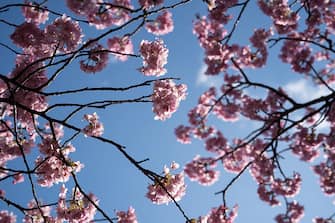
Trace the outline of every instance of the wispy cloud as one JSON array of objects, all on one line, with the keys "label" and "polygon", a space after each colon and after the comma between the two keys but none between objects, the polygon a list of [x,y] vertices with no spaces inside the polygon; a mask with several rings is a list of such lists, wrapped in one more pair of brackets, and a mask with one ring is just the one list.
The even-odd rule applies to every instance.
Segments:
[{"label": "wispy cloud", "polygon": [[[332,92],[323,85],[316,85],[311,82],[311,81],[302,78],[302,79],[292,82],[287,83],[283,88],[288,94],[290,96],[296,100],[300,102],[304,102],[315,99],[328,94]],[[324,121],[320,123],[317,127],[318,131],[323,131],[328,130],[330,126],[329,122],[324,120]],[[300,119],[301,117],[302,116],[297,114],[294,118],[295,119]],[[316,114],[315,119],[319,119],[320,114]],[[309,126],[305,123],[303,123],[304,126]],[[334,85],[333,85],[329,87],[334,87]]]},{"label": "wispy cloud", "polygon": [[302,79],[292,82],[287,83],[283,88],[288,94],[289,95],[298,101],[303,102],[305,101],[314,99],[330,93],[330,91],[324,86],[318,85],[314,85],[312,82],[302,78]]},{"label": "wispy cloud", "polygon": [[200,68],[197,73],[196,85],[199,86],[212,87],[212,86],[216,87],[220,87],[223,82],[223,78],[221,75],[215,76],[206,75],[205,72],[207,67],[204,63]]}]

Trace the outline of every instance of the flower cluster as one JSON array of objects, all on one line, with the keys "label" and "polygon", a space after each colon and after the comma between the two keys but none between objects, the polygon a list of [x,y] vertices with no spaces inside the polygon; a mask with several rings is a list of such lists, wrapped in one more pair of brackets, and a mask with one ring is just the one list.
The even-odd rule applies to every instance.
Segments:
[{"label": "flower cluster", "polygon": [[183,84],[177,85],[171,80],[162,80],[158,81],[155,81],[152,98],[153,104],[153,112],[156,114],[155,119],[164,120],[171,117],[171,116],[177,109],[179,107],[180,101],[185,99],[186,97],[186,93],[187,87]]},{"label": "flower cluster", "polygon": [[84,119],[89,122],[89,126],[88,124],[83,130],[84,134],[88,136],[100,136],[103,134],[104,128],[102,124],[99,120],[99,119],[98,115],[94,112],[93,114],[86,114],[84,115]]},{"label": "flower cluster", "polygon": [[165,1],[163,0],[139,0],[139,3],[143,8],[148,9],[152,7],[157,6],[163,3]]},{"label": "flower cluster", "polygon": [[67,6],[75,13],[86,17],[90,24],[94,26],[98,29],[104,29],[110,26],[115,25],[119,26],[123,24],[130,19],[130,12],[133,7],[130,2],[130,0],[114,0],[109,3],[111,4],[105,4],[104,1],[96,0],[86,0],[82,1],[74,0],[67,0]]},{"label": "flower cluster", "polygon": [[110,38],[107,42],[108,48],[112,52],[116,59],[120,60],[121,61],[125,61],[128,59],[128,55],[133,53],[133,45],[130,38],[131,37],[125,36],[121,38],[117,37]]},{"label": "flower cluster", "polygon": [[89,49],[87,53],[88,57],[86,61],[82,60],[80,62],[80,69],[87,73],[94,73],[98,72],[102,70],[107,66],[109,57],[108,50],[104,49],[104,47],[98,43],[96,42],[92,42],[94,43],[89,44]]},{"label": "flower cluster", "polygon": [[1,210],[0,213],[0,222],[9,223],[16,223],[16,216],[12,213],[5,210]]},{"label": "flower cluster", "polygon": [[298,223],[304,215],[304,208],[300,204],[295,201],[291,202],[290,201],[287,205],[287,213],[278,215],[275,218],[276,222],[279,223],[288,223],[286,222],[294,223]]},{"label": "flower cluster", "polygon": [[314,172],[320,177],[319,182],[320,180],[320,186],[325,194],[330,195],[331,195],[335,194],[335,152],[333,148],[330,149],[326,149],[325,152],[325,160],[317,165],[316,164],[313,168]]},{"label": "flower cluster", "polygon": [[[184,173],[182,172],[178,174],[171,174],[169,168],[165,167],[164,172],[165,176],[163,177],[156,177],[156,181],[155,183],[148,186],[148,191],[146,195],[154,204],[167,204],[172,201],[172,197],[175,201],[178,201],[185,195],[186,191],[186,187],[184,181]],[[175,169],[179,166],[175,164],[177,163],[172,163],[171,165],[171,169]]]},{"label": "flower cluster", "polygon": [[163,11],[162,14],[158,15],[158,17],[153,21],[148,22],[145,27],[146,27],[147,31],[154,34],[155,35],[164,35],[168,33],[172,32],[174,27],[172,17],[172,13],[168,11]]},{"label": "flower cluster", "polygon": [[156,40],[152,42],[143,39],[140,45],[140,52],[141,56],[143,59],[143,67],[139,68],[139,69],[144,75],[149,76],[159,76],[163,75],[168,71],[163,67],[167,64],[168,50],[165,46],[162,40]]},{"label": "flower cluster", "polygon": [[202,217],[200,223],[233,223],[237,216],[237,213],[238,207],[236,204],[229,212],[229,208],[223,205],[220,206],[215,208],[212,208],[212,209],[209,214],[204,217]]},{"label": "flower cluster", "polygon": [[[29,208],[33,209],[25,212],[25,216],[23,220],[24,223],[44,223],[46,219],[49,222],[55,222],[55,220],[51,215],[51,207],[49,206],[42,206],[43,204],[36,205],[36,202],[33,200],[28,203],[28,208]],[[42,215],[43,212],[43,217]]]},{"label": "flower cluster", "polygon": [[25,18],[26,22],[30,23],[34,23],[38,25],[42,23],[45,23],[48,19],[49,13],[47,10],[43,9],[42,9],[37,5],[32,4],[32,3],[25,0],[25,2],[26,6],[22,6],[22,12]]},{"label": "flower cluster", "polygon": [[71,200],[69,201],[66,199],[67,189],[63,184],[59,193],[59,197],[57,209],[57,216],[60,221],[75,222],[92,222],[96,213],[96,209],[95,205],[98,205],[98,200],[93,194],[89,194],[87,198],[80,192],[78,188],[74,188]]},{"label": "flower cluster", "polygon": [[62,52],[70,52],[74,51],[81,42],[82,36],[82,31],[80,27],[78,22],[72,21],[70,17],[63,15],[63,16],[58,18],[51,24],[47,26],[45,31],[46,39],[47,43]]},{"label": "flower cluster", "polygon": [[38,177],[38,184],[44,187],[50,187],[60,182],[67,182],[73,171],[75,173],[80,171],[83,166],[79,161],[74,162],[68,157],[70,153],[74,152],[75,148],[70,144],[65,146],[61,148],[58,142],[54,140],[51,136],[45,136],[45,137],[41,144],[39,144],[41,154],[45,156],[40,156],[35,160],[35,164]]},{"label": "flower cluster", "polygon": [[211,185],[216,182],[219,178],[219,171],[214,170],[212,169],[216,167],[216,161],[212,158],[204,158],[197,155],[190,163],[186,164],[184,171],[186,175],[190,178],[191,181],[197,181],[199,184],[207,186]]},{"label": "flower cluster", "polygon": [[129,208],[127,212],[123,211],[118,211],[116,214],[118,218],[117,222],[120,223],[138,223],[137,218],[135,213],[135,209],[133,207],[129,207]]}]

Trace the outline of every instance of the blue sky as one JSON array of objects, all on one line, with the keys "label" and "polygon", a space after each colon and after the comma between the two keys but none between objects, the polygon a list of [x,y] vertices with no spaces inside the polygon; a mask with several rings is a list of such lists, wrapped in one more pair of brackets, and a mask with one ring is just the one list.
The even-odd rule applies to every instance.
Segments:
[{"label": "blue sky", "polygon": [[[179,109],[172,118],[163,122],[154,120],[151,104],[134,104],[116,105],[104,110],[98,110],[97,112],[104,124],[105,130],[104,137],[110,138],[126,146],[127,151],[138,160],[149,158],[144,166],[157,172],[161,171],[164,165],[176,161],[182,165],[190,161],[197,154],[208,155],[201,141],[195,140],[189,145],[183,145],[177,142],[173,132],[178,125],[187,123],[187,112],[195,105],[199,95],[211,85],[221,82],[222,76],[211,78],[203,77],[203,52],[192,32],[192,21],[197,13],[206,14],[206,6],[200,1],[195,1],[172,11],[175,24],[174,32],[162,37],[169,50],[169,54],[166,77],[177,77],[182,79],[178,82],[188,84],[188,99],[182,102]],[[71,157],[84,163],[86,167],[77,175],[84,189],[92,192],[99,198],[101,207],[113,217],[116,210],[126,210],[130,205],[135,208],[139,222],[146,223],[184,222],[184,219],[173,204],[157,206],[144,197],[150,181],[136,169],[112,146],[83,136],[72,141],[77,150]],[[110,64],[103,72],[92,75],[81,72],[76,61],[66,69],[49,89],[53,90],[89,86],[106,86],[117,87],[141,82],[152,78],[145,77],[136,70],[143,62],[139,59],[131,59],[124,63],[117,62],[111,58]],[[230,190],[227,199],[229,206],[239,203],[239,213],[236,223],[251,222],[272,222],[275,215],[284,211],[284,207],[272,208],[257,198],[256,184],[247,172],[245,173]],[[296,199],[305,205],[305,217],[302,222],[310,222],[315,215],[328,216],[334,212],[333,199],[324,196],[320,191],[317,178],[308,165],[289,155],[285,161],[285,171],[300,170],[303,176],[302,192]],[[290,73],[288,65],[281,66],[276,55],[280,47],[275,47],[268,62],[270,68],[253,71],[248,71],[252,80],[260,80],[275,86],[282,85],[296,98],[304,101],[325,90],[316,88],[300,75]],[[180,203],[189,217],[196,217],[207,214],[212,207],[219,206],[222,202],[221,196],[213,194],[221,190],[234,175],[221,172],[220,181],[210,187],[203,187],[186,179],[187,193]],[[253,29],[260,25],[265,27],[269,25],[269,21],[263,18],[252,3],[244,15],[232,40],[246,42]],[[126,94],[106,93],[83,94],[76,96],[72,95],[66,98],[52,98],[49,103],[54,103],[68,100],[77,102],[105,98],[114,99],[131,97],[151,93],[152,87],[146,87]],[[26,183],[13,186],[10,182],[0,182],[0,188],[6,190],[8,197],[25,204],[32,198]],[[235,123],[218,123],[226,137],[244,136],[256,126],[245,120]],[[8,74],[14,66],[14,55],[7,50],[0,47],[1,65],[0,70],[1,74]],[[60,184],[50,188],[42,188],[37,192],[46,201],[56,201]],[[20,24],[22,19],[15,9],[8,12],[0,14],[1,18]],[[1,43],[11,44],[8,35],[13,31],[12,27],[0,23],[1,31]],[[142,39],[155,40],[154,36],[143,30],[133,40],[135,52]],[[60,12],[65,10],[63,1],[50,0],[50,7]],[[85,27],[85,40],[97,35],[96,30]],[[82,119],[83,112],[70,121],[78,125],[84,126]],[[61,118],[67,111],[58,111],[53,114]],[[9,166],[16,167],[23,164],[12,162]],[[8,209],[5,203],[0,203],[0,209]],[[3,5],[14,1],[0,1]],[[127,33],[127,29],[116,34]],[[71,189],[72,181],[66,185]],[[33,160],[36,152],[29,157]],[[94,110],[87,110],[88,114]]]}]

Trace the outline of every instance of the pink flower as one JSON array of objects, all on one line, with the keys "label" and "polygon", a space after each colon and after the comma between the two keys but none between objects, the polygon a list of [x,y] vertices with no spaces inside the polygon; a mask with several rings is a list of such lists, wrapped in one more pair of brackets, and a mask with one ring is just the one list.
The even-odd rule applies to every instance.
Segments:
[{"label": "pink flower", "polygon": [[287,197],[292,197],[296,195],[300,192],[301,182],[302,181],[300,176],[298,173],[294,173],[293,178],[287,178],[283,180],[279,179],[275,179],[271,186],[273,190],[277,195],[281,195]]},{"label": "pink flower", "polygon": [[83,129],[84,134],[88,136],[100,136],[103,134],[104,128],[101,122],[99,122],[99,118],[97,114],[94,111],[94,113],[90,115],[91,114],[86,114],[84,115],[84,119],[89,122],[89,125],[87,126]]},{"label": "pink flower", "polygon": [[97,4],[97,0],[66,0],[67,5],[70,10],[77,14],[86,16],[92,13],[93,13],[93,11],[97,10],[98,6]]},{"label": "pink flower", "polygon": [[177,137],[177,141],[178,141],[184,144],[188,144],[191,143],[191,139],[190,136],[192,129],[191,127],[181,125],[179,126],[175,129],[175,134]]},{"label": "pink flower", "polygon": [[13,183],[14,184],[20,183],[24,182],[24,177],[22,173],[18,173],[20,174],[15,174],[13,178],[14,178]]},{"label": "pink flower", "polygon": [[326,149],[325,152],[325,160],[319,164],[314,166],[313,167],[314,172],[320,177],[319,182],[320,180],[320,186],[325,194],[330,195],[331,195],[335,194],[335,152],[332,147],[331,149]]},{"label": "pink flower", "polygon": [[[67,182],[70,177],[72,172],[76,173],[80,171],[83,166],[79,161],[74,162],[68,157],[69,153],[74,152],[75,148],[71,145],[68,145],[62,148],[60,148],[58,143],[53,140],[50,140],[51,136],[47,136],[40,145],[40,152],[45,155],[45,157],[39,156],[35,161],[36,170],[38,178],[38,184],[43,187],[50,187],[60,182]],[[65,161],[64,159],[60,157],[64,157]]]},{"label": "pink flower", "polygon": [[47,42],[52,45],[56,47],[60,51],[65,53],[74,51],[81,42],[82,38],[82,31],[80,27],[78,22],[74,21],[72,21],[70,17],[63,15],[63,16],[56,19],[53,23],[53,24],[48,25],[45,30],[45,33],[47,37]]},{"label": "pink flower", "polygon": [[285,214],[281,214],[276,216],[275,219],[277,222],[278,223],[288,223],[286,222],[293,223],[298,223],[304,215],[304,207],[299,204],[295,201],[291,202],[289,202],[287,206],[287,211]]},{"label": "pink flower", "polygon": [[215,135],[207,139],[205,143],[206,145],[206,149],[207,151],[215,153],[219,155],[224,155],[228,148],[229,148],[227,140],[221,132],[222,131],[217,131]]},{"label": "pink flower", "polygon": [[116,59],[120,60],[121,61],[125,61],[128,59],[128,55],[126,54],[133,54],[133,45],[131,39],[127,36],[125,36],[121,38],[117,37],[110,38],[107,42],[108,48],[112,52]]},{"label": "pink flower", "polygon": [[0,222],[5,223],[16,223],[16,216],[11,212],[6,211],[8,210],[1,210],[0,213]]},{"label": "pink flower", "polygon": [[[68,199],[66,199],[67,189],[64,185],[62,185],[61,190],[59,194],[59,198],[58,202],[57,211],[58,220],[61,222],[65,221],[68,222],[92,222],[96,213],[96,208],[93,203],[86,198],[84,196],[78,189],[74,190],[72,197],[68,205]],[[91,193],[87,196],[97,205],[98,205],[98,201],[96,197],[92,194]]]},{"label": "pink flower", "polygon": [[135,209],[131,207],[130,206],[127,212],[122,211],[118,211],[116,214],[118,218],[117,223],[138,223],[135,212]]},{"label": "pink flower", "polygon": [[28,23],[26,22],[22,24],[18,26],[17,26],[14,32],[10,37],[14,43],[15,44],[19,46],[24,48],[28,48],[30,46],[36,47],[37,46],[41,43],[44,38],[44,34],[43,31],[38,28],[36,24],[32,23]]},{"label": "pink flower", "polygon": [[228,214],[228,212],[229,208],[228,208],[223,205],[222,205],[217,208],[213,208],[207,216],[208,216],[207,223],[233,223],[237,215],[238,206],[236,205],[232,208]]},{"label": "pink flower", "polygon": [[177,201],[178,201],[185,195],[186,191],[186,186],[184,182],[184,176],[183,172],[174,175],[170,173],[170,172],[169,168],[165,167],[164,170],[165,176],[161,178],[160,179],[156,178],[156,182],[153,184],[148,186],[148,191],[146,195],[154,204],[167,204],[172,201],[172,196],[176,202]]},{"label": "pink flower", "polygon": [[156,114],[155,119],[162,120],[164,120],[171,117],[171,116],[178,108],[181,100],[184,100],[186,97],[186,93],[187,87],[183,84],[177,85],[171,80],[161,80],[159,81],[155,81],[153,93],[152,97],[153,105],[153,112]]},{"label": "pink flower", "polygon": [[22,12],[25,18],[26,22],[30,23],[34,23],[37,25],[44,23],[48,20],[49,12],[46,10],[40,9],[36,7],[34,7],[34,4],[25,0],[25,4],[30,5],[28,6],[22,6]]},{"label": "pink flower", "polygon": [[141,44],[140,45],[140,53],[143,59],[143,67],[139,68],[140,71],[146,76],[160,76],[166,73],[167,72],[163,65],[167,65],[168,50],[164,45],[163,41],[161,40],[156,40],[152,42],[150,42],[146,40],[142,40]]},{"label": "pink flower", "polygon": [[219,171],[216,171],[212,169],[216,167],[216,162],[214,158],[203,158],[198,155],[190,162],[191,163],[186,164],[184,171],[191,181],[196,181],[200,184],[205,186],[209,186],[216,182],[219,178]]},{"label": "pink flower", "polygon": [[148,32],[152,33],[155,35],[164,35],[173,31],[174,25],[173,26],[172,14],[168,11],[163,11],[163,13],[158,16],[154,21],[149,21],[145,26]]},{"label": "pink flower", "polygon": [[155,6],[162,4],[165,1],[163,0],[138,0],[140,5],[144,8],[147,9],[148,9]]},{"label": "pink flower", "polygon": [[[41,209],[35,208],[37,207],[36,202],[33,200],[28,203],[28,208],[29,208],[33,209],[31,210],[25,212],[26,214],[23,220],[24,223],[43,223],[45,222],[43,217],[41,215],[41,210],[47,221],[48,222],[55,222],[51,216],[51,208],[50,206],[46,206],[39,208]],[[41,206],[42,204],[40,203],[39,205]]]},{"label": "pink flower", "polygon": [[130,19],[130,14],[131,10],[133,7],[130,2],[130,0],[114,0],[110,3],[113,5],[102,4],[105,2],[101,0],[97,0],[98,2],[98,6],[87,15],[88,21],[98,29],[103,29],[108,27],[112,25],[116,25],[119,26],[123,24]]},{"label": "pink flower", "polygon": [[108,55],[108,51],[103,48],[103,46],[95,42],[89,45],[88,57],[86,61],[82,60],[80,62],[80,69],[87,73],[94,73],[98,72],[102,70],[107,66],[109,57]]}]

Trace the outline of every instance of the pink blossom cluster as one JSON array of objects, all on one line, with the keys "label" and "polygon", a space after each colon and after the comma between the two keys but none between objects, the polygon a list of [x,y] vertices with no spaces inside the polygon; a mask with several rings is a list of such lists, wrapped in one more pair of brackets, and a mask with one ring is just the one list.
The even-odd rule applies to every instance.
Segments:
[{"label": "pink blossom cluster", "polygon": [[294,201],[293,202],[289,202],[287,205],[287,211],[285,214],[281,214],[276,216],[275,219],[277,223],[288,223],[286,222],[294,223],[298,223],[304,215],[304,207],[299,204],[298,202]]},{"label": "pink blossom cluster", "polygon": [[167,64],[168,50],[165,46],[163,40],[156,40],[151,42],[146,40],[142,40],[140,46],[140,52],[141,56],[143,59],[143,65],[139,70],[146,76],[159,76],[163,75],[168,71],[163,67]]},{"label": "pink blossom cluster", "polygon": [[[32,139],[22,139],[19,146],[17,143],[10,128],[14,127],[13,126],[12,123],[8,120],[4,123],[0,123],[0,149],[1,147],[0,154],[0,167],[1,167],[5,168],[8,162],[22,156],[22,153],[20,147],[22,148],[24,154],[28,154],[35,145],[34,140]],[[15,175],[13,183],[17,183],[22,182],[22,175]],[[7,171],[1,170],[0,172],[0,176],[1,178],[7,176]]]},{"label": "pink blossom cluster", "polygon": [[289,5],[287,0],[278,0],[270,1],[258,0],[258,5],[265,15],[269,16],[272,18],[274,26],[279,34],[286,34],[293,31],[297,29],[298,25],[299,15],[298,17],[297,13],[290,9]]},{"label": "pink blossom cluster", "polygon": [[[160,178],[156,178],[156,182],[155,183],[148,186],[148,191],[146,195],[154,204],[167,204],[172,201],[172,197],[175,201],[178,201],[185,195],[186,191],[186,186],[184,180],[184,174],[183,172],[176,174],[174,174],[170,173],[170,169],[166,167],[164,167],[164,172],[165,176]],[[171,163],[171,168],[172,170],[177,169],[179,165],[175,163]]]},{"label": "pink blossom cluster", "polygon": [[133,207],[129,207],[129,208],[127,212],[123,211],[118,211],[116,214],[118,218],[117,222],[120,223],[138,223],[137,218],[135,213],[135,209]]},{"label": "pink blossom cluster", "polygon": [[67,182],[70,177],[72,172],[75,173],[80,171],[83,166],[79,161],[73,161],[68,157],[70,153],[74,152],[75,148],[70,144],[67,145],[61,148],[59,142],[55,141],[50,135],[44,137],[43,141],[39,144],[40,152],[45,156],[40,156],[35,160],[35,164],[38,178],[38,184],[43,187],[50,187],[60,182]]},{"label": "pink blossom cluster", "polygon": [[63,16],[56,19],[53,23],[53,24],[48,25],[45,30],[46,40],[49,45],[53,46],[58,50],[62,52],[70,52],[74,51],[81,42],[82,36],[82,31],[80,27],[78,22],[72,21],[70,17],[63,15]]},{"label": "pink blossom cluster", "polygon": [[145,9],[147,9],[151,8],[155,6],[161,5],[164,1],[165,0],[138,0],[139,4]]},{"label": "pink blossom cluster", "polygon": [[[81,193],[77,187],[73,189],[72,197],[69,202],[66,195],[67,193],[67,188],[62,184],[61,190],[59,194],[59,198],[57,208],[57,217],[61,222],[65,221],[74,223],[89,222],[93,221],[94,217],[96,213],[96,206],[94,205],[98,205],[98,199],[92,194],[88,194],[88,198]],[[93,202],[96,203],[95,204],[91,203]]]},{"label": "pink blossom cluster", "polygon": [[153,33],[155,35],[164,35],[169,33],[172,32],[174,27],[172,17],[172,13],[168,11],[164,11],[159,15],[158,15],[156,19],[152,21],[147,22],[145,27],[149,33]]},{"label": "pink blossom cluster", "polygon": [[200,184],[205,186],[209,186],[215,183],[219,178],[219,171],[214,170],[213,168],[215,168],[217,164],[216,160],[212,158],[208,158],[200,157],[200,155],[197,155],[190,163],[186,164],[184,170],[185,174],[189,177],[191,181],[196,181]]},{"label": "pink blossom cluster", "polygon": [[26,0],[23,2],[27,5],[26,6],[22,6],[22,12],[25,18],[26,22],[30,23],[34,23],[38,25],[47,21],[49,17],[49,12],[46,10],[39,8],[41,7],[35,7],[39,5],[34,5],[34,4]]},{"label": "pink blossom cluster", "polygon": [[[312,53],[312,48],[306,43],[301,43],[298,41],[286,40],[281,50],[280,58],[283,60],[281,61],[291,64],[292,69],[297,72],[300,73],[308,73],[312,68],[312,66],[315,60],[315,56]],[[301,34],[293,33],[288,37],[294,39],[305,38],[305,34]]]},{"label": "pink blossom cluster", "polygon": [[98,72],[102,70],[107,66],[109,57],[108,50],[106,50],[103,46],[96,42],[94,42],[88,45],[89,49],[87,53],[87,59],[85,60],[81,60],[80,63],[80,69],[87,73],[94,73]]},{"label": "pink blossom cluster", "polygon": [[[16,102],[17,103],[25,107],[25,108],[18,106],[17,109],[17,117],[23,127],[25,127],[31,134],[35,131],[34,128],[34,121],[35,117],[31,115],[32,114],[26,110],[30,109],[36,111],[44,111],[48,105],[46,96],[20,87],[20,85],[30,89],[37,89],[47,82],[48,78],[47,78],[45,69],[42,69],[43,65],[41,62],[30,65],[35,61],[31,57],[23,55],[18,55],[16,59],[16,66],[10,74],[10,78],[15,78],[17,85],[12,84],[9,88],[13,91],[15,88],[16,92],[13,96]],[[7,115],[13,115],[13,111],[11,106],[7,106]],[[9,91],[6,91],[4,97],[11,97]]]},{"label": "pink blossom cluster", "polygon": [[237,214],[238,206],[236,205],[230,210],[229,208],[223,205],[221,205],[221,206],[213,208],[212,209],[209,213],[205,216],[200,217],[198,221],[200,223],[233,223],[235,220],[237,216]]},{"label": "pink blossom cluster", "polygon": [[110,26],[114,25],[119,26],[123,24],[130,19],[130,13],[133,8],[129,0],[114,0],[109,3],[111,4],[105,4],[105,1],[99,0],[86,0],[82,1],[74,0],[67,0],[67,6],[75,13],[82,16],[85,16],[91,25],[95,26],[95,28],[100,29],[104,29]]},{"label": "pink blossom cluster", "polygon": [[311,162],[318,157],[320,152],[319,149],[321,145],[324,141],[324,135],[322,134],[315,134],[312,130],[311,132],[308,128],[302,127],[298,127],[298,130],[292,135],[293,141],[291,145],[292,151],[295,155],[297,155],[300,159],[304,161]]},{"label": "pink blossom cluster", "polygon": [[7,223],[16,223],[16,216],[11,212],[6,211],[8,210],[1,210],[0,213],[0,222]]},{"label": "pink blossom cluster", "polygon": [[183,84],[176,85],[172,80],[157,80],[159,81],[155,81],[154,86],[152,97],[153,105],[153,111],[156,115],[154,119],[163,120],[170,118],[171,116],[178,108],[181,100],[185,100],[187,87]]},{"label": "pink blossom cluster", "polygon": [[325,149],[324,156],[324,161],[314,166],[313,167],[314,172],[319,176],[320,186],[325,194],[330,195],[331,195],[335,194],[335,152],[333,148],[328,148],[330,149]]},{"label": "pink blossom cluster", "polygon": [[103,125],[99,120],[99,118],[95,111],[93,114],[86,114],[84,115],[84,119],[90,123],[83,129],[84,134],[88,136],[101,136],[103,133],[104,129]]},{"label": "pink blossom cluster", "polygon": [[[51,216],[51,207],[49,206],[42,206],[43,204],[41,203],[39,204],[40,208],[37,206],[35,201],[33,200],[28,203],[28,208],[29,208],[33,209],[25,212],[25,216],[23,220],[24,223],[44,223],[45,221],[46,220],[51,223],[56,223],[55,219]],[[42,215],[43,212],[43,217]]]},{"label": "pink blossom cluster", "polygon": [[107,40],[108,49],[113,52],[112,53],[115,57],[117,59],[121,61],[125,61],[128,59],[128,55],[131,54],[133,54],[133,45],[131,40],[129,36],[125,36],[121,38],[120,37],[116,37],[110,38]]}]

